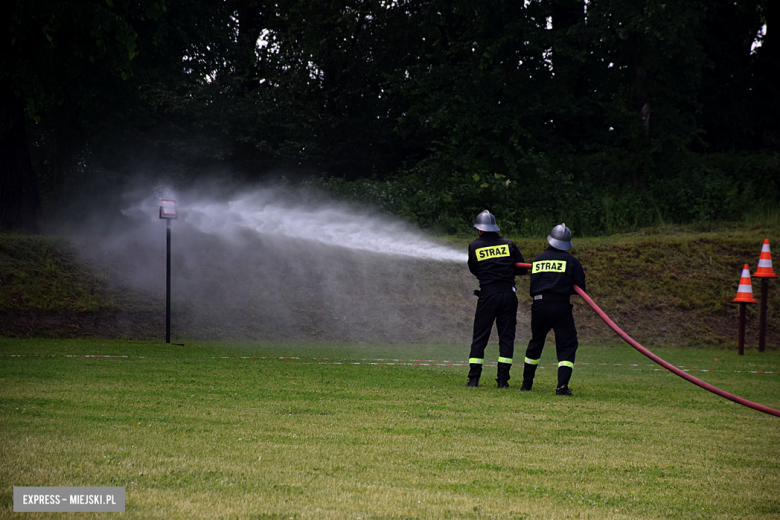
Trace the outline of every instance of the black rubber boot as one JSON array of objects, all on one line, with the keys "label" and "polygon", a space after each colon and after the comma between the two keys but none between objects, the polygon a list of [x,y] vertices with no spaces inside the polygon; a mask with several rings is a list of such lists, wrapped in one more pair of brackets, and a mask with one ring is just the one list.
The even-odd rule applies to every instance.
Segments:
[{"label": "black rubber boot", "polygon": [[557,387],[559,388],[563,387],[567,387],[572,375],[573,370],[569,367],[562,366],[558,368],[558,372],[557,374],[558,378],[558,382]]},{"label": "black rubber boot", "polygon": [[510,375],[510,371],[512,364],[508,363],[499,362],[497,368],[497,380],[496,378],[498,388],[509,388],[508,382],[511,377]]},{"label": "black rubber boot", "polygon": [[470,367],[468,374],[468,379],[479,379],[482,373],[483,365],[478,363],[472,363],[468,366]]},{"label": "black rubber boot", "polygon": [[556,388],[556,395],[561,396],[573,396],[572,391],[567,387],[569,386],[563,386]]},{"label": "black rubber boot", "polygon": [[469,377],[468,382],[461,386],[466,387],[478,387],[479,378]]},{"label": "black rubber boot", "polygon": [[524,363],[523,380],[520,390],[523,391],[531,391],[536,371],[539,365]]},{"label": "black rubber boot", "polygon": [[523,376],[524,381],[533,381],[535,377],[535,373],[539,365],[530,364],[528,363],[524,363],[524,367]]}]

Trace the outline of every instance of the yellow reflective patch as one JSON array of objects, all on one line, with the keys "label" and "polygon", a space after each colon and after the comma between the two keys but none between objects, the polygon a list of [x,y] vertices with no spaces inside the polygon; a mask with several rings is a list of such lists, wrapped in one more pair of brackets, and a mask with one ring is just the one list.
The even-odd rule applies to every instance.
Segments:
[{"label": "yellow reflective patch", "polygon": [[564,273],[566,270],[566,261],[556,260],[546,260],[544,261],[539,261],[533,262],[532,274],[544,272]]},{"label": "yellow reflective patch", "polygon": [[475,250],[475,254],[478,261],[481,261],[494,258],[501,257],[508,257],[510,256],[508,244],[503,244],[505,245],[500,245],[481,248]]}]

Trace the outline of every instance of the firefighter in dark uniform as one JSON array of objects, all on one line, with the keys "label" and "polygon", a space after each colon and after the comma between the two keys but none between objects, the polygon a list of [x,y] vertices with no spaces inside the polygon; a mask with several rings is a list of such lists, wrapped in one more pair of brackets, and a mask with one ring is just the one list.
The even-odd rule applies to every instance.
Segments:
[{"label": "firefighter in dark uniform", "polygon": [[526,353],[521,391],[530,391],[545,343],[546,337],[551,329],[555,331],[556,349],[558,364],[558,382],[555,395],[571,396],[572,392],[568,387],[575,361],[575,354],[578,347],[577,333],[569,297],[574,294],[574,284],[586,291],[584,271],[579,261],[573,256],[565,251],[572,249],[571,232],[563,223],[554,227],[546,239],[551,246],[536,257],[532,263],[530,282],[530,293],[533,299],[531,324],[532,334]]},{"label": "firefighter in dark uniform", "polygon": [[468,382],[464,386],[477,387],[482,371],[484,359],[484,352],[489,340],[494,321],[499,335],[499,353],[497,373],[497,388],[508,388],[513,355],[518,303],[515,291],[515,275],[525,275],[528,270],[515,267],[515,263],[524,262],[521,252],[511,240],[499,236],[495,218],[487,209],[477,215],[474,226],[478,231],[479,237],[470,243],[468,249],[468,265],[470,272],[478,278],[481,290],[474,292],[479,297],[474,320],[473,338],[469,358]]}]

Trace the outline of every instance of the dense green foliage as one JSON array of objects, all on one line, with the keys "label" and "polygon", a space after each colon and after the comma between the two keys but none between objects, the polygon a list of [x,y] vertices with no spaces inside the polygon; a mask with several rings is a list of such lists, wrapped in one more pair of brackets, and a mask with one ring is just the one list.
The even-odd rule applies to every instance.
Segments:
[{"label": "dense green foliage", "polygon": [[[780,184],[775,159],[768,155],[743,155],[720,154],[700,157],[688,157],[687,161],[667,166],[676,172],[640,188],[633,188],[622,183],[596,182],[587,171],[577,173],[554,171],[551,162],[544,157],[535,159],[536,171],[526,176],[482,172],[458,179],[454,175],[438,177],[416,171],[385,180],[375,178],[350,181],[340,178],[321,178],[309,183],[334,195],[361,201],[445,233],[455,233],[470,228],[475,214],[486,208],[496,213],[503,232],[513,235],[531,237],[545,236],[556,223],[564,222],[580,236],[604,235],[647,226],[724,221],[743,221],[777,225],[780,220]],[[613,158],[603,157],[592,161],[606,160],[618,167]]]},{"label": "dense green foliage", "polygon": [[465,227],[476,212],[487,207],[498,214],[504,227],[525,234],[563,220],[582,233],[599,234],[641,225],[750,218],[749,211],[764,213],[780,204],[779,119],[780,7],[772,0],[687,0],[671,3],[654,0],[512,0],[340,1],[286,0],[271,3],[258,0],[107,2],[21,3],[10,12],[10,45],[0,75],[27,104],[31,148],[46,209],[65,208],[78,195],[104,193],[141,173],[174,185],[188,184],[205,175],[232,182],[285,178],[315,183],[341,195],[364,200],[425,226],[450,231]]}]

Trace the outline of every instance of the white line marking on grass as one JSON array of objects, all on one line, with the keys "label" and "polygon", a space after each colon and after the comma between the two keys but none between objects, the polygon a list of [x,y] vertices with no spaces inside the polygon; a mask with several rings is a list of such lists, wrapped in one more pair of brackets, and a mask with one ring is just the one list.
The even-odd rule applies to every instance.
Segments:
[{"label": "white line marking on grass", "polygon": [[[470,364],[466,361],[434,360],[371,359],[333,361],[328,358],[310,358],[295,356],[221,356],[209,358],[228,360],[234,359],[302,361],[306,364],[334,365],[411,366],[431,366],[466,367]],[[604,366],[625,367],[631,370],[668,371],[664,368],[659,368],[660,365],[648,364],[643,366],[652,368],[638,368],[642,365],[631,363],[600,363],[575,363],[576,366]],[[774,371],[712,369],[703,369],[678,365],[677,367],[686,372],[744,373],[757,374],[774,374],[779,373]],[[129,359],[146,359],[146,356],[117,355],[93,355],[85,354],[81,355],[67,354],[58,356],[61,357],[80,359],[118,358]],[[3,354],[2,357],[21,358],[57,358],[57,354]],[[540,363],[539,368],[557,368],[557,362],[551,362],[546,365]],[[484,367],[495,367],[496,363],[484,363]]]}]

